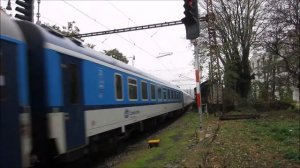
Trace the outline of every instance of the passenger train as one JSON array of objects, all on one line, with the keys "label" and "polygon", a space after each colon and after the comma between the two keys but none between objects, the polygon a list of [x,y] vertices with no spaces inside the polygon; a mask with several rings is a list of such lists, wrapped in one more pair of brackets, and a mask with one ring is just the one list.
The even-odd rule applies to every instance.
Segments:
[{"label": "passenger train", "polygon": [[0,80],[0,168],[12,168],[29,167],[35,164],[46,165],[50,163],[52,159],[59,159],[66,160],[79,157],[93,149],[93,144],[101,143],[101,138],[114,137],[127,134],[134,128],[145,129],[148,121],[159,121],[173,114],[181,112],[192,103],[193,99],[179,88],[173,85],[125,64],[103,54],[84,47],[76,41],[65,37],[54,30],[30,23],[26,21],[18,21],[10,19],[6,14],[1,13],[1,20]]}]

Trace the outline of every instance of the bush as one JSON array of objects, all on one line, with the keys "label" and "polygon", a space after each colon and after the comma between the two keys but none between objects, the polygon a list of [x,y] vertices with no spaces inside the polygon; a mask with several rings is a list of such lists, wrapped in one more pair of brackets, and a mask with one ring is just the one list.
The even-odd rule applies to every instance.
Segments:
[{"label": "bush", "polygon": [[253,105],[257,112],[265,112],[270,110],[269,105],[267,103],[259,102],[255,102],[257,103],[253,103],[255,104]]},{"label": "bush", "polygon": [[276,101],[271,103],[270,104],[270,108],[273,110],[284,110],[292,108],[292,109],[295,108],[293,104],[287,102],[281,101]]},{"label": "bush", "polygon": [[293,109],[296,107],[292,104],[287,102],[281,101],[275,101],[270,103],[264,102],[255,102],[254,105],[253,105],[256,110],[256,111],[261,112],[265,112],[271,110],[282,110]]}]

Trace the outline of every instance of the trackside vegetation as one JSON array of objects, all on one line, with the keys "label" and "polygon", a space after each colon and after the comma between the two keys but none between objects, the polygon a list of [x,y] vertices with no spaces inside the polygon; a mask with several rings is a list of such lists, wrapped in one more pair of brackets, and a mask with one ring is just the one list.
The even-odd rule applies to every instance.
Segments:
[{"label": "trackside vegetation", "polygon": [[148,145],[146,141],[140,144],[138,150],[133,151],[128,154],[120,163],[117,167],[128,168],[132,168],[137,167],[135,168],[148,167],[172,167],[171,165],[177,164],[181,161],[177,158],[181,158],[184,152],[188,151],[189,147],[190,149],[194,143],[195,138],[194,137],[195,129],[199,123],[197,113],[188,112],[181,118],[176,121],[171,125],[148,138],[159,138],[160,142],[159,147],[148,148]]},{"label": "trackside vegetation", "polygon": [[267,113],[261,114],[261,118],[257,120],[249,120],[227,121],[220,123],[221,126],[216,139],[213,143],[209,157],[211,160],[205,165],[216,165],[230,167],[299,167],[300,165],[300,124],[299,112],[295,113],[295,111],[273,111]]},{"label": "trackside vegetation", "polygon": [[260,167],[300,167],[300,115],[299,110],[285,110],[283,111],[273,111],[261,113],[261,118],[257,119],[241,120],[218,121],[217,117],[210,116],[205,119],[205,130],[206,138],[200,142],[196,141],[195,132],[199,125],[199,115],[195,112],[189,112],[169,126],[148,138],[159,138],[161,141],[159,147],[149,149],[146,141],[136,145],[135,149],[118,159],[117,163],[115,167],[129,168],[136,167],[168,167]]}]

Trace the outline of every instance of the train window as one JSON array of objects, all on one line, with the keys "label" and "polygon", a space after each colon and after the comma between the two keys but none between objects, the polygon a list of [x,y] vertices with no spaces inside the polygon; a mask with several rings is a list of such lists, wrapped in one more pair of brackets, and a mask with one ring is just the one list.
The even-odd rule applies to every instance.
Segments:
[{"label": "train window", "polygon": [[164,87],[163,92],[163,99],[166,100],[167,100],[167,91]]},{"label": "train window", "polygon": [[167,95],[168,93],[167,98],[169,101],[171,99],[170,94],[171,96],[170,91],[171,90],[167,89]]},{"label": "train window", "polygon": [[128,78],[128,83],[129,97],[130,100],[137,100],[137,80],[130,78]]},{"label": "train window", "polygon": [[4,60],[2,52],[0,52],[0,101],[4,101],[5,97],[5,92],[4,94],[5,90],[5,81],[4,66]]},{"label": "train window", "polygon": [[156,94],[155,89],[155,85],[151,84],[151,100],[155,100],[156,98],[155,92]]},{"label": "train window", "polygon": [[158,98],[160,101],[162,97],[161,94],[162,96],[162,91],[160,87],[158,87]]},{"label": "train window", "polygon": [[68,67],[68,71],[70,79],[70,88],[69,86],[70,90],[69,90],[70,92],[70,98],[69,96],[70,103],[75,104],[79,103],[79,73],[78,68],[76,64],[70,64],[66,67]]},{"label": "train window", "polygon": [[173,98],[175,101],[176,97],[176,91],[173,90]]},{"label": "train window", "polygon": [[144,81],[142,81],[141,84],[141,88],[142,100],[148,100],[148,92],[147,83]]},{"label": "train window", "polygon": [[171,98],[173,101],[174,97],[174,92],[175,91],[171,90]]},{"label": "train window", "polygon": [[115,98],[118,100],[123,100],[123,89],[122,80],[122,76],[119,74],[115,74]]}]

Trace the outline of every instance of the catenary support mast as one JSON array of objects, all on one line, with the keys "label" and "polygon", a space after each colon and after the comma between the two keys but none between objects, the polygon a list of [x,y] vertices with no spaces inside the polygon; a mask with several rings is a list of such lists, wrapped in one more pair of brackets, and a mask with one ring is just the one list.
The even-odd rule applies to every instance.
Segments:
[{"label": "catenary support mast", "polygon": [[209,69],[210,97],[210,104],[211,104],[215,107],[217,107],[212,110],[216,111],[222,103],[222,89],[221,80],[220,69],[219,60],[220,54],[216,39],[215,20],[216,18],[214,13],[213,8],[212,0],[206,0],[207,8],[207,12],[206,19],[208,26],[208,33],[209,37],[208,41],[209,45],[209,49],[210,59]]}]

